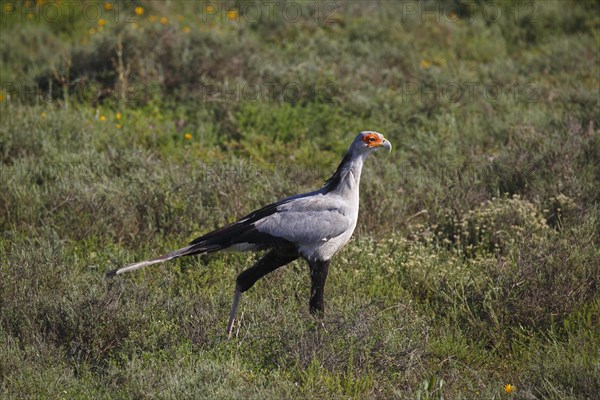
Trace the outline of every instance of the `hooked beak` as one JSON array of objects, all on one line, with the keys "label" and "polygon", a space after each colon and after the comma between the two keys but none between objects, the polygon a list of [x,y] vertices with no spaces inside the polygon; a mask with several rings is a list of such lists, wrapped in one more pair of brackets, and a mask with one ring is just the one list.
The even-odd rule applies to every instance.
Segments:
[{"label": "hooked beak", "polygon": [[384,139],[380,146],[387,149],[390,153],[392,149],[392,146],[390,142],[386,139]]}]

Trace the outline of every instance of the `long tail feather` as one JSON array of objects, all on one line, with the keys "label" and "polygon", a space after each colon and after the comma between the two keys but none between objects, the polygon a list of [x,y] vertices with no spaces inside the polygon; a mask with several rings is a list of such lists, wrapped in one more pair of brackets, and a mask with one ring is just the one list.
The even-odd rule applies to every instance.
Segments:
[{"label": "long tail feather", "polygon": [[[225,226],[221,228],[206,234],[194,240],[185,247],[152,259],[136,263],[108,272],[105,277],[113,277],[122,273],[135,270],[150,265],[163,262],[184,256],[210,253],[229,248],[235,248],[239,250],[246,250],[250,248],[259,248],[261,244],[272,242],[277,239],[265,233],[258,232],[253,225],[253,221],[260,216],[267,215],[276,211],[276,206],[278,203],[266,207],[253,213],[239,221]],[[241,247],[234,247],[241,244]]]},{"label": "long tail feather", "polygon": [[196,246],[191,245],[160,256],[152,259],[136,263],[120,268],[111,271],[106,274],[107,278],[116,276],[120,274],[138,269],[146,266],[164,262],[172,259],[181,257],[187,255],[196,254],[200,252]]}]

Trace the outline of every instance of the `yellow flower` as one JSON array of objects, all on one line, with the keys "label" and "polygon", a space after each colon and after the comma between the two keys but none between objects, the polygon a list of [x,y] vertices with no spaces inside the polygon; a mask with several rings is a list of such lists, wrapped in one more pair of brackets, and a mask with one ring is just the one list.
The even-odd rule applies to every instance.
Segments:
[{"label": "yellow flower", "polygon": [[4,11],[7,13],[9,13],[13,11],[13,5],[10,3],[5,3],[3,6]]},{"label": "yellow flower", "polygon": [[4,96],[1,92],[0,95],[0,103],[4,100]]},{"label": "yellow flower", "polygon": [[45,113],[47,112],[43,112],[40,114],[42,119],[45,119],[47,114]]},{"label": "yellow flower", "polygon": [[109,11],[113,9],[113,7],[112,3],[108,2],[105,2],[104,5],[104,9],[107,11]]},{"label": "yellow flower", "polygon": [[429,69],[431,65],[430,61],[423,59],[422,61],[421,59],[420,66],[424,69]]},{"label": "yellow flower", "polygon": [[227,11],[226,15],[229,20],[236,20],[237,18],[237,11],[233,10],[229,10],[231,11]]},{"label": "yellow flower", "polygon": [[100,115],[99,120],[103,122],[105,122],[107,119],[108,118],[104,115]]},{"label": "yellow flower", "polygon": [[186,140],[190,140],[192,139],[192,135],[189,133],[185,133],[184,137]]},{"label": "yellow flower", "polygon": [[184,33],[189,33],[191,29],[190,28],[189,26],[184,26],[186,27],[182,27],[184,28],[182,29]]},{"label": "yellow flower", "polygon": [[150,15],[148,18],[150,22],[156,22],[158,18],[158,17],[154,15]]},{"label": "yellow flower", "polygon": [[136,14],[137,15],[139,16],[144,14],[144,8],[140,6],[136,6],[134,10]]},{"label": "yellow flower", "polygon": [[118,112],[115,117],[116,117],[117,120],[121,120],[122,116],[122,114]]},{"label": "yellow flower", "polygon": [[120,129],[122,127],[121,124],[117,124],[115,125],[117,129]]},{"label": "yellow flower", "polygon": [[514,393],[512,392],[516,391],[516,387],[514,385],[510,384],[506,384],[504,387],[505,392],[509,394]]},{"label": "yellow flower", "polygon": [[168,18],[166,17],[162,17],[160,18],[160,22],[162,25],[166,25],[168,22]]},{"label": "yellow flower", "polygon": [[101,17],[98,21],[98,25],[101,27],[102,27],[106,24],[106,20],[102,18]]},{"label": "yellow flower", "polygon": [[214,6],[210,4],[207,4],[205,8],[206,12],[210,13],[214,11]]}]

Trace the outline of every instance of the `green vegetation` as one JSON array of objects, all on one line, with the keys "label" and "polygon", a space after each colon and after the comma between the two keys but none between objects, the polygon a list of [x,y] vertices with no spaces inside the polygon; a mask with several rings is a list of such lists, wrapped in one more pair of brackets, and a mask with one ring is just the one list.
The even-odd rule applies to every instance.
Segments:
[{"label": "green vegetation", "polygon": [[[458,2],[427,2],[428,12],[417,2],[288,3],[287,8],[272,3],[126,2],[116,3],[3,1],[0,31],[0,398],[217,398],[594,399],[600,391],[600,69],[600,8],[597,2]],[[392,154],[372,156],[363,172],[360,222],[352,242],[334,259],[326,292],[327,314],[321,322],[308,314],[309,279],[305,263],[297,262],[263,279],[245,297],[240,307],[241,323],[233,340],[226,340],[225,330],[236,274],[253,262],[253,254],[223,254],[179,260],[106,281],[106,271],[182,246],[195,237],[277,198],[319,187],[334,169],[354,135],[365,128],[380,131],[395,145]],[[517,388],[506,394],[504,384]]]}]

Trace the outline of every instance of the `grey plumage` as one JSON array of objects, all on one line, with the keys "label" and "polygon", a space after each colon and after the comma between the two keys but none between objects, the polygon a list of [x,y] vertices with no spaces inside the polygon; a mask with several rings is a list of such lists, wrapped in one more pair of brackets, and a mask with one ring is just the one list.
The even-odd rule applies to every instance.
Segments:
[{"label": "grey plumage", "polygon": [[312,286],[310,306],[312,312],[322,313],[324,287],[330,260],[349,240],[355,228],[358,217],[359,199],[359,185],[363,163],[368,154],[382,147],[391,150],[391,144],[381,134],[371,131],[363,131],[355,138],[344,158],[333,175],[322,188],[316,191],[286,198],[255,211],[232,223],[195,239],[187,246],[158,257],[126,266],[110,272],[106,275],[111,277],[146,266],[189,255],[204,254],[226,249],[237,250],[261,250],[272,249],[257,264],[241,273],[236,280],[236,288],[228,328],[229,335],[232,329],[241,293],[247,290],[261,277],[299,257],[306,259],[310,266]]}]

